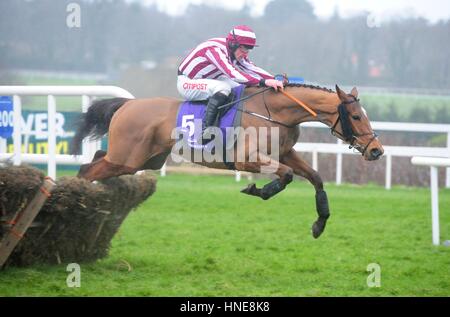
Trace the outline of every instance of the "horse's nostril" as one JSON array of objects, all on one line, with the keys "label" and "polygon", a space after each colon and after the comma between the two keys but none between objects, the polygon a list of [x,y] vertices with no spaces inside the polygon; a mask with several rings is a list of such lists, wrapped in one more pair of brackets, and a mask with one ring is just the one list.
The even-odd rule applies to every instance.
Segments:
[{"label": "horse's nostril", "polygon": [[370,152],[372,157],[376,158],[380,156],[381,155],[381,151],[377,148],[375,148],[370,151],[372,152]]}]

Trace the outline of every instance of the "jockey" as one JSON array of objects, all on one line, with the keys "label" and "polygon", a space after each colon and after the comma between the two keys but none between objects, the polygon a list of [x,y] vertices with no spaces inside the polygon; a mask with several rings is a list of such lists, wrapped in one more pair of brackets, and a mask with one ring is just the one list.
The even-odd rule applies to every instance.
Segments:
[{"label": "jockey", "polygon": [[214,125],[219,107],[227,102],[230,95],[231,89],[241,84],[248,86],[272,87],[277,90],[283,88],[283,83],[266,71],[254,65],[248,58],[248,52],[256,46],[256,35],[248,26],[241,25],[233,28],[226,38],[212,38],[196,46],[181,63],[178,69],[177,90],[187,100],[205,100],[209,98],[202,126],[202,132],[198,144],[205,144],[210,140],[203,137],[207,128]]}]

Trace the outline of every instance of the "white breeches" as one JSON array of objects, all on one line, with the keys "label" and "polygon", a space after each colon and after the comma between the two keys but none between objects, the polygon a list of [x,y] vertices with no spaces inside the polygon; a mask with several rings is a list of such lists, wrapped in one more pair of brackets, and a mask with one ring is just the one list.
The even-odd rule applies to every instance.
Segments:
[{"label": "white breeches", "polygon": [[222,76],[216,79],[191,79],[184,75],[179,75],[177,81],[177,88],[182,97],[186,100],[205,100],[213,95],[218,92],[220,92],[228,96],[231,92],[231,89],[239,85],[239,84],[233,81],[226,76]]}]

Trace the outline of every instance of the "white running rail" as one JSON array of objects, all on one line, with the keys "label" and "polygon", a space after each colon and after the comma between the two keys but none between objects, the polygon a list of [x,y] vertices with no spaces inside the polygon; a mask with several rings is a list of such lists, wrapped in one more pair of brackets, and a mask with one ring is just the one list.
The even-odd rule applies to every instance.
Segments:
[{"label": "white running rail", "polygon": [[[77,165],[88,162],[91,160],[97,149],[100,149],[100,141],[92,141],[83,140],[82,155],[77,156],[56,154],[56,134],[55,127],[57,106],[55,96],[81,96],[81,111],[86,112],[91,102],[91,98],[101,96],[113,97],[134,98],[132,94],[122,88],[114,86],[0,86],[0,95],[6,95],[13,96],[14,126],[13,135],[14,153],[6,153],[6,140],[0,137],[0,161],[12,159],[14,165],[18,165],[23,162],[32,163],[48,163],[48,175],[54,179],[56,178],[56,164]],[[48,154],[27,154],[21,152],[23,132],[21,128],[16,128],[21,126],[21,96],[47,96],[48,112]]]},{"label": "white running rail", "polygon": [[438,167],[450,167],[450,158],[434,157],[412,157],[411,163],[415,165],[424,165],[430,167],[430,181],[431,199],[432,221],[432,241],[434,245],[440,245],[440,237],[439,214],[439,202],[438,193],[439,189],[438,182]]},{"label": "white running rail", "polygon": [[[405,123],[397,122],[375,122],[370,123],[375,131],[427,132],[428,133],[441,133],[447,135],[446,147],[423,147],[401,146],[384,146],[385,153],[382,158],[386,161],[385,188],[390,190],[392,175],[392,157],[399,157],[427,156],[432,157],[450,157],[450,124]],[[318,154],[322,153],[337,154],[336,165],[336,184],[340,185],[342,182],[342,154],[361,155],[351,150],[339,139],[336,144],[330,143],[316,143],[300,142],[295,145],[294,150],[302,152],[308,152],[312,153],[312,167],[318,171]],[[303,128],[324,128],[329,129],[328,127],[320,123],[313,122],[300,124]],[[450,168],[446,168],[446,187],[450,189]]]}]

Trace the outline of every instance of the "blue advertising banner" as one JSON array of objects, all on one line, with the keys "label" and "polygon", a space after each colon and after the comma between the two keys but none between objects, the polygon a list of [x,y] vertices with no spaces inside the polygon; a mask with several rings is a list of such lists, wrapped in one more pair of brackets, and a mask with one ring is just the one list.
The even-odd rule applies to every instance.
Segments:
[{"label": "blue advertising banner", "polygon": [[0,96],[0,137],[4,138],[8,138],[12,136],[13,132],[13,102],[11,97],[9,96]]}]

